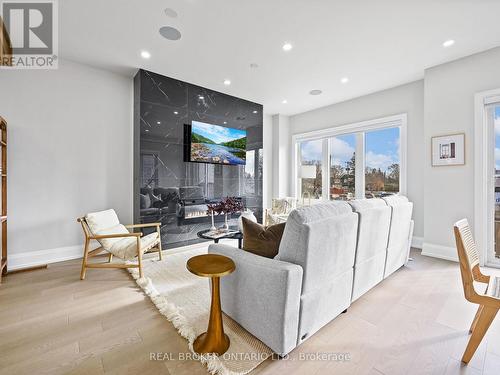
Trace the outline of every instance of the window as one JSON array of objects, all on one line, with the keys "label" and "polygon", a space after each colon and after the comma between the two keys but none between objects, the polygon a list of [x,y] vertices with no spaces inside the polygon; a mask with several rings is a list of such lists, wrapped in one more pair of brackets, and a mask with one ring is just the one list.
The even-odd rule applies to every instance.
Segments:
[{"label": "window", "polygon": [[300,186],[301,196],[316,199],[322,198],[322,167],[323,147],[322,140],[312,140],[310,141],[305,141],[300,143],[300,160],[298,173],[300,181]]},{"label": "window", "polygon": [[383,129],[365,133],[365,194],[367,198],[380,197],[397,193],[399,192],[400,169],[399,141],[400,137],[398,127]]},{"label": "window", "polygon": [[355,163],[356,137],[354,134],[350,134],[329,138],[330,160],[330,171],[329,198],[333,199],[347,200],[355,198],[355,171],[356,167]]},{"label": "window", "polygon": [[310,197],[314,199],[347,200],[358,198],[365,198],[381,197],[401,192],[405,194],[406,160],[406,114],[375,120],[292,136],[296,154],[294,159],[295,179],[294,187],[296,196],[300,198]]}]

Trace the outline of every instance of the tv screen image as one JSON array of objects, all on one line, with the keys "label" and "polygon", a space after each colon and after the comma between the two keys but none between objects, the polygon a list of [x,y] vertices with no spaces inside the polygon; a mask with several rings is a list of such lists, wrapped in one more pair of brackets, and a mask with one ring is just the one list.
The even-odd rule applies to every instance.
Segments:
[{"label": "tv screen image", "polygon": [[191,136],[190,161],[195,162],[214,163],[218,164],[237,165],[246,165],[246,147],[247,135],[245,130],[230,128],[196,121],[192,121],[191,130]]}]

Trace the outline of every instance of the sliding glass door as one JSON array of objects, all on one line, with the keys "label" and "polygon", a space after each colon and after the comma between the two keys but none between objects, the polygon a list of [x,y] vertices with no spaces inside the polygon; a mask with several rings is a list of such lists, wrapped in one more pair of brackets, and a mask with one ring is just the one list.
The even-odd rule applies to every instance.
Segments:
[{"label": "sliding glass door", "polygon": [[489,195],[491,200],[489,203],[491,214],[488,216],[492,219],[489,224],[492,228],[492,235],[490,239],[489,253],[487,256],[488,263],[500,266],[500,102],[492,103],[485,107],[487,126],[492,137],[490,144],[491,146],[492,162],[489,169],[491,174],[490,184],[489,189],[494,193]]}]

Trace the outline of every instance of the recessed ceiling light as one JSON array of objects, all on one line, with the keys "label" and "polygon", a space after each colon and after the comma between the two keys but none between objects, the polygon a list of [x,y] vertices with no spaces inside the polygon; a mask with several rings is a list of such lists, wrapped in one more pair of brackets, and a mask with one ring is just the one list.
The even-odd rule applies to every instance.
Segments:
[{"label": "recessed ceiling light", "polygon": [[451,46],[455,44],[455,41],[450,39],[451,40],[447,40],[441,45],[446,48]]},{"label": "recessed ceiling light", "polygon": [[141,52],[141,57],[145,59],[149,59],[151,56],[150,52],[144,50],[142,51]]},{"label": "recessed ceiling light", "polygon": [[282,102],[282,104],[287,104],[287,100],[285,99],[283,99]]},{"label": "recessed ceiling light", "polygon": [[312,90],[308,93],[311,95],[320,95],[322,92],[322,90],[316,89]]},{"label": "recessed ceiling light", "polygon": [[254,110],[253,113],[256,114],[259,112],[256,110]]},{"label": "recessed ceiling light", "polygon": [[290,51],[293,47],[291,43],[287,42],[283,44],[282,49],[285,51]]},{"label": "recessed ceiling light", "polygon": [[178,14],[177,13],[174,9],[170,8],[166,8],[164,11],[165,15],[172,18],[177,18]]},{"label": "recessed ceiling light", "polygon": [[157,124],[160,125],[162,123],[159,121],[157,121]]},{"label": "recessed ceiling light", "polygon": [[168,40],[175,41],[180,39],[181,38],[181,34],[179,30],[175,28],[168,26],[164,26],[159,29],[159,33],[165,38]]},{"label": "recessed ceiling light", "polygon": [[145,129],[146,132],[149,132],[149,129]]},{"label": "recessed ceiling light", "polygon": [[174,113],[173,111],[174,115],[178,115],[178,111],[174,111]]},{"label": "recessed ceiling light", "polygon": [[204,100],[204,96],[200,95],[197,97],[201,100]]},{"label": "recessed ceiling light", "polygon": [[225,83],[223,84],[227,86],[231,85],[231,81],[229,79],[225,79],[223,83]]},{"label": "recessed ceiling light", "polygon": [[345,84],[349,82],[349,78],[348,77],[345,77],[341,78],[340,82],[344,84]]},{"label": "recessed ceiling light", "polygon": [[227,121],[222,122],[225,124],[227,124]]}]

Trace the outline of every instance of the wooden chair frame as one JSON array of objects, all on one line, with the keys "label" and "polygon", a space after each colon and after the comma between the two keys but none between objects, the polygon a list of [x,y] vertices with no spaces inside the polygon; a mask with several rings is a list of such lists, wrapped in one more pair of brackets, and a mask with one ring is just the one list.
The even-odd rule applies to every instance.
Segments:
[{"label": "wooden chair frame", "polygon": [[[77,219],[77,220],[82,226],[85,238],[84,247],[84,255],[83,255],[80,279],[84,281],[88,267],[89,268],[119,268],[123,269],[128,268],[139,268],[139,274],[142,279],[143,275],[141,243],[142,232],[135,232],[119,234],[95,235],[92,234],[84,216]],[[115,238],[125,238],[129,237],[135,237],[137,242],[137,252],[138,264],[112,263],[113,258],[113,254],[108,253],[108,263],[88,263],[89,258],[94,257],[105,251],[103,247],[100,246],[90,251],[90,244],[91,240],[95,240]],[[131,229],[152,227],[156,227],[159,239],[159,243],[149,250],[150,253],[154,248],[158,252],[159,260],[162,260],[161,232],[160,231],[161,223],[150,223],[146,224],[139,224],[125,225],[126,229]]]},{"label": "wooden chair frame", "polygon": [[[472,334],[462,358],[462,362],[468,363],[472,357],[500,308],[500,299],[487,295],[488,288],[486,288],[485,294],[478,294],[475,289],[473,283],[474,281],[486,284],[490,283],[490,276],[484,275],[481,271],[479,265],[479,260],[468,224],[464,219],[455,224],[454,231],[460,266],[461,274],[465,297],[469,301],[479,305],[478,309],[468,332]],[[465,237],[460,229],[466,229]]]}]

